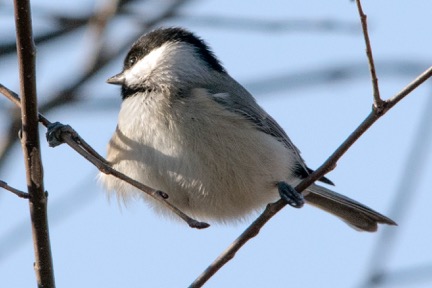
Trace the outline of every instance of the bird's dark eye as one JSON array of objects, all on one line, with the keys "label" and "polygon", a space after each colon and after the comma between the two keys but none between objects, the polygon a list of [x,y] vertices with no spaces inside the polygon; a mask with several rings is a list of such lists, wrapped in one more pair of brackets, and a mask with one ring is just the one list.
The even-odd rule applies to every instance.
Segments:
[{"label": "bird's dark eye", "polygon": [[135,56],[130,56],[128,60],[128,63],[129,67],[134,65],[137,61],[137,57]]}]

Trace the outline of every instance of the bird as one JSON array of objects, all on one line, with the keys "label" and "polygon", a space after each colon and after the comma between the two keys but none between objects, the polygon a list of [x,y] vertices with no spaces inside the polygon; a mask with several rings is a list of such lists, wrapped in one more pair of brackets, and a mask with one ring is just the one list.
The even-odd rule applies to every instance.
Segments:
[{"label": "bird", "polygon": [[[143,35],[132,45],[124,60],[122,71],[108,79],[107,83],[121,86],[122,101],[119,113],[117,126],[108,144],[106,159],[111,167],[144,184],[167,193],[172,204],[184,212],[198,219],[220,223],[228,223],[241,221],[262,210],[269,203],[282,199],[295,208],[300,208],[305,203],[317,207],[338,217],[356,230],[373,232],[377,230],[379,224],[397,225],[393,220],[350,198],[317,184],[311,184],[302,194],[292,188],[313,172],[305,163],[299,151],[279,124],[262,108],[245,88],[231,77],[205,41],[188,30],[180,27],[158,28]],[[161,204],[129,184],[110,175],[99,173],[99,179],[106,190],[116,192],[120,198],[141,197],[157,212],[166,215],[173,214]],[[333,182],[323,176],[319,181],[333,186]]]}]

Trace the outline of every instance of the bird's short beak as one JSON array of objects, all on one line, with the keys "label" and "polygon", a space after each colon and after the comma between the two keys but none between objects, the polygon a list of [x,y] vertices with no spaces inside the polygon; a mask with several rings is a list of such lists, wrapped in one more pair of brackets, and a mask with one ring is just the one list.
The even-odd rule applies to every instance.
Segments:
[{"label": "bird's short beak", "polygon": [[124,77],[123,72],[120,73],[107,79],[107,83],[112,84],[119,85],[123,85],[125,82],[125,75]]}]

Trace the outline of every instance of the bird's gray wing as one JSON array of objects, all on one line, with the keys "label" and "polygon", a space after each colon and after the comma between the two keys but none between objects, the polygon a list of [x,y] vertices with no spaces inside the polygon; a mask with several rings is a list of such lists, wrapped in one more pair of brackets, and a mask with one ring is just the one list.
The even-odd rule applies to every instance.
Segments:
[{"label": "bird's gray wing", "polygon": [[[304,161],[300,155],[300,151],[292,142],[286,133],[278,123],[256,103],[255,99],[251,96],[247,96],[248,99],[243,99],[239,97],[233,97],[227,93],[223,92],[213,93],[210,95],[214,101],[221,105],[226,109],[242,116],[249,121],[259,130],[274,137],[292,151],[297,161],[297,164],[293,172],[302,179],[307,177],[313,170],[307,167]],[[319,181],[332,185],[334,185],[329,179],[322,177]]]}]

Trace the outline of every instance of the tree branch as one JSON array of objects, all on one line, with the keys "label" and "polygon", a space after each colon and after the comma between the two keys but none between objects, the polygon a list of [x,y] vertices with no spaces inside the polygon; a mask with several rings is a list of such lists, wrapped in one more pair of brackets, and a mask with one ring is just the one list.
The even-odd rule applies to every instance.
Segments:
[{"label": "tree branch", "polygon": [[[381,100],[378,84],[367,28],[366,16],[362,10],[360,0],[356,0],[357,5],[362,25],[366,46],[366,52],[369,64],[373,88],[374,102],[371,113],[364,120],[320,167],[311,174],[295,187],[298,192],[302,192],[317,180],[336,167],[338,161],[346,152],[375,122],[412,91],[432,76],[432,66],[425,71],[393,97],[385,101]],[[202,287],[215,273],[234,257],[238,250],[248,241],[257,235],[263,226],[278,212],[288,204],[282,199],[274,203],[268,204],[265,210],[225,251],[221,253],[215,261],[200,275],[195,280],[190,286],[190,288]]]},{"label": "tree branch", "polygon": [[[432,76],[432,67],[430,67],[402,90],[393,97],[384,102],[383,110],[378,111],[374,105],[373,110],[357,128],[339,147],[315,172],[311,174],[294,188],[299,192],[304,190],[317,180],[336,167],[337,162],[344,154],[374,123],[394,106],[398,102],[420,85]],[[192,288],[202,287],[215,273],[234,257],[238,250],[251,239],[256,236],[264,225],[276,214],[284,207],[286,206],[286,202],[281,199],[276,202],[268,205],[262,214],[234,241],[225,251],[221,253],[215,261],[200,275],[196,279],[189,287]]]},{"label": "tree branch", "polygon": [[366,48],[366,53],[369,65],[369,68],[372,82],[374,105],[379,111],[384,103],[385,102],[381,99],[380,94],[376,72],[372,51],[368,31],[367,21],[367,17],[363,12],[360,0],[356,0],[356,2],[361,22],[362,26],[363,32]]},{"label": "tree branch", "polygon": [[50,244],[49,231],[47,212],[47,197],[44,189],[43,176],[43,170],[40,151],[37,104],[36,86],[35,67],[35,57],[36,53],[34,44],[31,17],[31,13],[29,0],[14,0],[17,44],[17,50],[19,69],[21,95],[23,95],[21,108],[22,122],[22,137],[21,142],[24,155],[29,201],[35,257],[35,261],[34,266],[38,287],[46,287],[51,288],[55,287],[54,275]]},{"label": "tree branch", "polygon": [[29,199],[29,194],[20,190],[17,189],[10,186],[5,182],[1,180],[0,181],[0,187],[11,192],[17,196],[21,198],[28,199]]}]

